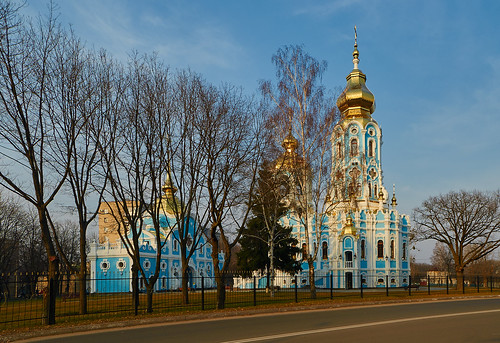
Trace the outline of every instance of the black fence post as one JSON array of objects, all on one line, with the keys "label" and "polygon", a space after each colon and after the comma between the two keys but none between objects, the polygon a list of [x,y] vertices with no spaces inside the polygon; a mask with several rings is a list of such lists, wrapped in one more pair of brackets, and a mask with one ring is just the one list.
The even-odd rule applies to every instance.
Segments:
[{"label": "black fence post", "polygon": [[330,299],[333,299],[333,271],[331,271],[330,276]]},{"label": "black fence post", "polygon": [[430,295],[430,277],[431,276],[427,275],[427,281],[428,295]]},{"label": "black fence post", "polygon": [[360,275],[360,297],[363,298],[363,275]]},{"label": "black fence post", "polygon": [[255,307],[257,303],[256,294],[256,276],[253,276],[253,304]]},{"label": "black fence post", "polygon": [[493,278],[494,277],[490,276],[490,292],[493,292]]},{"label": "black fence post", "polygon": [[205,294],[204,281],[204,277],[202,274],[201,281],[201,298],[202,306],[202,310],[205,310]]},{"label": "black fence post", "polygon": [[412,281],[411,274],[409,277],[409,281],[408,286],[409,296],[411,296],[411,291]]},{"label": "black fence post", "polygon": [[449,275],[447,275],[446,278],[446,294],[449,294]]},{"label": "black fence post", "polygon": [[479,294],[480,290],[479,283],[480,282],[480,278],[478,275],[476,278],[477,291]]},{"label": "black fence post", "polygon": [[297,280],[297,276],[295,276],[295,291],[294,289],[295,297],[295,301],[297,304],[298,300],[298,291]]},{"label": "black fence post", "polygon": [[389,288],[388,279],[388,275],[386,275],[386,296],[389,296]]},{"label": "black fence post", "polygon": [[[462,286],[463,294],[465,294],[465,278],[466,277],[462,276]],[[462,274],[463,276],[463,273]]]}]

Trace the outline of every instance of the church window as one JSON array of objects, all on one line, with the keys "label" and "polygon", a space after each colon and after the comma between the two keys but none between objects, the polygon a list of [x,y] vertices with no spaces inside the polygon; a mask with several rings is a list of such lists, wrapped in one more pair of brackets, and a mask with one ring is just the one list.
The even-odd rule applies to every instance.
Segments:
[{"label": "church window", "polygon": [[328,260],[328,247],[327,242],[324,241],[322,244],[322,259],[326,260],[327,258]]},{"label": "church window", "polygon": [[166,287],[166,282],[167,280],[165,276],[163,276],[161,280],[161,286],[164,290]]},{"label": "church window", "polygon": [[307,247],[306,243],[303,243],[302,246],[302,260],[305,261],[307,260]]},{"label": "church window", "polygon": [[100,264],[101,269],[105,272],[110,268],[110,264],[109,264],[108,260],[103,260]]},{"label": "church window", "polygon": [[368,184],[369,193],[369,197],[373,196],[372,195],[372,186],[370,182]]},{"label": "church window", "polygon": [[357,139],[352,139],[350,143],[351,143],[350,148],[350,152],[351,156],[357,156],[358,154],[358,143]]},{"label": "church window", "polygon": [[116,263],[117,269],[121,270],[125,269],[126,265],[126,263],[123,259],[119,259],[121,260],[117,261],[117,265]]},{"label": "church window", "polygon": [[377,186],[375,183],[374,188],[374,197],[377,198],[377,194],[378,194],[377,190]]},{"label": "church window", "polygon": [[391,259],[394,259],[395,257],[395,244],[394,240],[391,240],[390,251]]},{"label": "church window", "polygon": [[403,260],[406,260],[406,242],[403,242],[402,249]]},{"label": "church window", "polygon": [[382,240],[378,240],[377,245],[377,257],[379,258],[383,258],[384,252],[384,245]]},{"label": "church window", "polygon": [[361,242],[361,259],[365,259],[366,258],[366,254],[365,252],[366,248],[366,244],[364,239],[362,239]]},{"label": "church window", "polygon": [[374,155],[374,144],[373,140],[369,140],[368,145],[368,155],[369,157],[373,157]]},{"label": "church window", "polygon": [[342,145],[340,141],[338,142],[337,143],[337,155],[340,160],[342,157]]},{"label": "church window", "polygon": [[178,251],[178,244],[177,240],[174,239],[173,244],[173,249],[174,251]]}]

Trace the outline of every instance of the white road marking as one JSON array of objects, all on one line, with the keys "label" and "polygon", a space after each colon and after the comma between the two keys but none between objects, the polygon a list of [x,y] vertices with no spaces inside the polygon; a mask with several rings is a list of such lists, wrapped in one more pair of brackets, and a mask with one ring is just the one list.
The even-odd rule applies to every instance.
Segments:
[{"label": "white road marking", "polygon": [[424,320],[440,318],[452,317],[469,315],[493,313],[496,312],[500,312],[500,309],[493,309],[495,310],[490,310],[467,312],[456,313],[437,315],[417,317],[408,318],[391,320],[374,322],[334,327],[312,330],[301,331],[272,335],[256,337],[251,338],[227,341],[220,343],[247,343],[292,337],[304,335],[314,334],[337,331],[358,328],[390,324],[419,320]]}]

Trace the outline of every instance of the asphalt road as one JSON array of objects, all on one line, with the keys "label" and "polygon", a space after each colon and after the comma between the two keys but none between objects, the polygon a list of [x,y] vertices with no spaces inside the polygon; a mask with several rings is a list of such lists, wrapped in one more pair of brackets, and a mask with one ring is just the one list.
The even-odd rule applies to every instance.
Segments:
[{"label": "asphalt road", "polygon": [[167,342],[230,342],[234,343],[253,342],[379,342],[500,342],[500,298],[478,299],[428,302],[392,305],[365,306],[337,309],[307,311],[249,316],[222,319],[163,324],[155,324],[146,326],[105,330],[94,332],[73,334],[36,340],[32,339],[28,342],[75,343],[85,342],[98,343],[115,343],[142,342],[146,343]]}]

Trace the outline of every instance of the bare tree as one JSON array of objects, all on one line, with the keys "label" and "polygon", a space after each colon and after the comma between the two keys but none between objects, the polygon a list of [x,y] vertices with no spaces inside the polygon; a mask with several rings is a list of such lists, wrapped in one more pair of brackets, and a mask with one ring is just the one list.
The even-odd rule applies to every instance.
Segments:
[{"label": "bare tree", "polygon": [[108,142],[104,143],[106,147],[102,149],[109,186],[106,195],[118,205],[112,214],[120,225],[118,232],[120,237],[133,261],[132,270],[134,303],[137,311],[139,290],[137,280],[140,272],[143,276],[147,294],[147,311],[152,312],[152,295],[160,270],[160,263],[157,263],[153,274],[149,275],[140,262],[140,237],[147,219],[154,230],[156,245],[156,260],[160,261],[162,248],[173,228],[162,227],[161,218],[167,209],[162,200],[162,182],[168,179],[168,168],[169,124],[171,117],[168,88],[168,70],[152,56],[139,57],[135,55],[131,59],[126,79],[123,106],[121,111],[114,111],[108,120],[106,131],[111,130],[117,133],[111,136]]},{"label": "bare tree", "polygon": [[0,191],[0,275],[16,272],[19,270],[19,251],[21,247],[23,237],[29,228],[26,221],[27,214],[20,204],[12,199],[5,196]]},{"label": "bare tree", "polygon": [[436,268],[441,271],[446,271],[449,275],[451,272],[454,268],[454,260],[453,256],[447,246],[441,242],[437,242],[433,250],[433,254],[431,257],[431,262],[434,268]]},{"label": "bare tree", "polygon": [[321,84],[321,78],[327,67],[326,61],[319,62],[305,52],[301,46],[286,46],[277,50],[272,60],[276,68],[277,85],[274,89],[269,81],[261,84],[262,94],[274,103],[275,111],[272,120],[280,132],[276,133],[278,137],[284,138],[289,153],[288,160],[288,170],[292,184],[290,188],[293,195],[293,202],[290,208],[298,218],[304,231],[305,246],[304,253],[308,266],[310,289],[312,298],[316,298],[315,275],[314,263],[320,247],[319,243],[322,235],[325,231],[328,212],[333,209],[333,204],[326,200],[331,188],[330,181],[332,161],[330,139],[335,122],[338,118],[338,112],[331,97],[325,96],[324,88]]},{"label": "bare tree", "polygon": [[446,194],[432,197],[423,202],[421,206],[414,210],[414,217],[416,238],[422,240],[433,239],[446,245],[453,256],[459,289],[463,286],[464,270],[469,264],[486,256],[500,246],[500,192],[488,193],[476,191],[467,192],[463,190],[457,192],[453,191]]},{"label": "bare tree", "polygon": [[11,2],[1,1],[0,9],[0,109],[3,114],[0,118],[0,139],[3,145],[2,166],[0,173],[0,184],[30,203],[37,209],[42,241],[49,261],[49,279],[47,292],[44,298],[44,324],[51,324],[55,323],[55,303],[57,276],[59,261],[54,244],[54,238],[48,223],[48,207],[65,182],[68,170],[68,158],[63,166],[61,175],[50,172],[58,156],[49,143],[65,139],[62,123],[53,103],[53,91],[49,86],[58,75],[54,67],[57,63],[57,49],[65,35],[57,23],[51,7],[46,18],[39,18],[34,24],[22,23],[17,14],[18,8]]},{"label": "bare tree", "polygon": [[[208,215],[202,226],[206,228],[210,240],[214,274],[217,285],[217,308],[222,309],[225,305],[225,286],[233,248],[237,243],[246,224],[251,208],[251,196],[255,184],[258,167],[261,163],[262,151],[260,135],[262,131],[262,117],[252,102],[241,94],[241,90],[226,85],[218,89],[212,86],[206,85],[200,96],[201,106],[201,113],[197,122],[197,127],[201,141],[200,148],[203,154],[204,196],[208,210]],[[225,256],[222,262],[219,257],[219,252]]]},{"label": "bare tree", "polygon": [[178,192],[172,198],[173,203],[170,207],[170,212],[175,218],[176,227],[173,237],[179,244],[182,269],[182,293],[183,303],[189,303],[188,283],[190,270],[189,263],[195,252],[201,248],[201,244],[206,244],[204,227],[199,224],[206,221],[208,208],[202,198],[205,175],[203,174],[204,158],[203,152],[200,148],[201,138],[197,125],[201,111],[201,104],[200,97],[204,89],[205,81],[198,74],[188,71],[178,71],[172,82],[172,93],[174,108],[172,117],[168,124],[169,130],[169,148],[164,158],[168,159],[170,178],[172,185],[172,190]]}]

